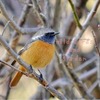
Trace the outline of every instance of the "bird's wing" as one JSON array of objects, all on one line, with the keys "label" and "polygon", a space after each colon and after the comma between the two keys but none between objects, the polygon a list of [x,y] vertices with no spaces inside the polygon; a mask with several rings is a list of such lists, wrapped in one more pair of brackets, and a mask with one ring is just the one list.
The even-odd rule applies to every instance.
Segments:
[{"label": "bird's wing", "polygon": [[[36,37],[32,37],[31,40],[28,41],[25,45],[18,53],[18,55],[20,55],[30,47],[32,43],[39,39],[39,37],[42,37],[40,36],[34,36]],[[10,64],[14,66],[16,62],[16,60],[12,60],[14,61]]]},{"label": "bird's wing", "polygon": [[32,43],[39,39],[39,37],[42,37],[40,36],[34,36],[36,37],[32,37],[31,40],[28,41],[25,45],[18,53],[18,55],[20,55],[30,47]]}]

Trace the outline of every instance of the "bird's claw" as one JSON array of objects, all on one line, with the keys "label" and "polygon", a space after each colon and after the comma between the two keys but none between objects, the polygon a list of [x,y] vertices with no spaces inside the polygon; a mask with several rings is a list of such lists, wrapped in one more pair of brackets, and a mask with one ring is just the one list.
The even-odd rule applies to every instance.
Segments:
[{"label": "bird's claw", "polygon": [[33,73],[33,70],[31,64],[29,67],[29,72],[32,73]]},{"label": "bird's claw", "polygon": [[43,76],[40,70],[38,68],[39,73],[40,73],[39,77],[40,81],[43,81]]}]

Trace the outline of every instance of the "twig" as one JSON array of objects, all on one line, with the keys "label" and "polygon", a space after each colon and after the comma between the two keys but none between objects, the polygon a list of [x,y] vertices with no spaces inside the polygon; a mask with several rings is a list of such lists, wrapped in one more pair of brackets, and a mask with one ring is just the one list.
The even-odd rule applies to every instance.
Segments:
[{"label": "twig", "polygon": [[20,57],[12,50],[8,44],[1,35],[0,37],[0,41],[1,43],[5,48],[8,52],[9,53],[20,63],[20,65],[26,66],[24,67],[30,72],[32,72],[32,69],[20,59]]},{"label": "twig", "polygon": [[[72,83],[68,81],[68,83],[66,78],[61,78],[59,79],[58,79],[52,82],[51,85],[51,86],[56,87],[63,87],[67,86],[72,85]],[[59,83],[59,84],[58,85],[58,83]]]},{"label": "twig", "polygon": [[4,27],[2,33],[2,37],[6,29],[10,22],[9,20]]},{"label": "twig", "polygon": [[85,62],[79,66],[77,68],[73,69],[74,74],[75,73],[85,68],[85,66],[86,68],[88,64],[89,65],[94,62],[97,58],[97,56],[94,56],[94,57]]},{"label": "twig", "polygon": [[60,18],[61,8],[61,0],[56,0],[55,10],[54,14],[53,23],[53,27],[57,32],[59,28],[59,24],[60,20],[59,22]]},{"label": "twig", "polygon": [[[70,78],[72,83],[73,83],[73,87],[78,91],[79,91],[79,92],[82,98],[84,96],[84,92],[89,100],[90,99],[94,97],[88,93],[87,92],[87,91],[83,84],[81,80],[79,80],[77,76],[69,69],[68,68],[64,62],[63,63],[63,59],[61,64],[60,62],[60,67],[63,67],[61,68],[63,69],[65,74],[66,74],[66,76]],[[57,58],[60,59],[58,55],[58,52],[57,54]],[[61,65],[62,65],[63,66],[61,66]],[[84,91],[81,91],[82,90]]]},{"label": "twig", "polygon": [[50,17],[51,11],[50,0],[44,0],[44,13],[46,17],[47,21],[47,27],[50,27],[50,20],[51,22]]},{"label": "twig", "polygon": [[[30,7],[27,5],[25,5],[22,10],[21,14],[18,20],[17,25],[22,26],[23,26],[26,20],[26,17],[29,11]],[[20,36],[17,32],[18,31],[13,30],[15,31],[12,33],[12,36],[9,43],[10,47],[15,50],[16,47],[18,43]],[[3,54],[2,60],[7,61],[9,60],[9,56],[8,52],[5,52],[4,56]],[[30,3],[30,0],[27,0],[26,3]],[[32,32],[32,34],[33,34],[33,33]]]},{"label": "twig", "polygon": [[[7,75],[0,83],[0,85],[4,83],[4,81],[5,83],[8,77]],[[0,61],[1,63],[1,59]]]},{"label": "twig", "polygon": [[97,74],[99,86],[100,88],[100,51],[98,45],[97,39],[96,35],[94,31],[92,31],[92,34],[94,38],[95,42],[95,47],[97,51],[98,55],[97,54],[98,58],[96,63],[97,67],[98,71],[97,69]]},{"label": "twig", "polygon": [[77,14],[73,3],[72,0],[68,0],[70,4],[74,15],[75,21],[77,25],[80,29],[82,29],[82,25],[80,24],[79,19]]},{"label": "twig", "polygon": [[32,7],[34,6],[30,3],[28,3],[25,1],[19,0],[19,2],[31,7]]},{"label": "twig", "polygon": [[32,0],[33,5],[34,3],[35,9],[35,10],[40,20],[44,26],[47,26],[48,25],[46,17],[42,12],[40,6],[41,5],[39,5],[37,0]]},{"label": "twig", "polygon": [[11,76],[9,76],[6,84],[8,84],[6,86],[7,90],[6,88],[7,92],[6,90],[5,100],[8,100],[11,88],[10,89],[9,85],[11,81]]},{"label": "twig", "polygon": [[40,80],[39,75],[38,75],[33,71],[35,73],[31,73],[31,74],[26,72],[22,72],[22,71],[16,68],[11,65],[10,65],[5,62],[0,60],[0,62],[1,62],[6,65],[12,68],[17,71],[21,72],[22,73],[26,76],[32,78],[36,80],[43,86],[44,86],[45,89],[49,91],[52,95],[57,97],[61,100],[68,100],[62,95],[64,94],[62,94],[56,90],[51,86],[43,79],[42,81]]},{"label": "twig", "polygon": [[72,40],[70,45],[65,55],[66,56],[66,60],[70,60],[69,59],[72,55],[71,49],[72,50],[77,46],[75,45],[82,35],[83,33],[89,25],[91,20],[92,20],[93,17],[96,12],[98,7],[99,7],[100,1],[100,0],[96,0],[96,2],[93,7],[91,11],[87,17],[87,18],[82,26],[83,28],[80,32],[76,34],[76,35]]},{"label": "twig", "polygon": [[79,76],[79,80],[81,80],[85,79],[89,77],[97,72],[97,68],[96,67],[90,70],[91,71],[86,72]]},{"label": "twig", "polygon": [[[67,67],[63,61],[62,59],[62,63],[59,62],[57,63],[60,63],[60,67],[62,68],[63,72],[64,73],[66,77],[70,78],[71,81],[68,82],[72,82],[73,87],[78,91],[80,92],[78,93],[82,96],[81,97],[83,96],[83,92],[81,90],[79,86],[78,81],[76,81],[76,80],[73,76],[71,72]],[[58,55],[58,53],[56,53],[57,58],[60,59]],[[57,52],[57,51],[56,50],[56,52]]]},{"label": "twig", "polygon": [[3,14],[6,18],[6,19],[10,21],[10,25],[20,34],[29,34],[35,32],[36,32],[42,27],[30,28],[22,28],[18,26],[15,22],[8,14],[1,0],[0,1],[0,8]]},{"label": "twig", "polygon": [[97,51],[97,52],[99,55],[100,58],[100,51],[98,47],[98,44],[96,36],[94,31],[92,31],[92,34],[94,38],[95,42],[95,47]]},{"label": "twig", "polygon": [[94,90],[98,83],[98,80],[96,81],[91,85],[87,91],[89,93],[90,93]]}]

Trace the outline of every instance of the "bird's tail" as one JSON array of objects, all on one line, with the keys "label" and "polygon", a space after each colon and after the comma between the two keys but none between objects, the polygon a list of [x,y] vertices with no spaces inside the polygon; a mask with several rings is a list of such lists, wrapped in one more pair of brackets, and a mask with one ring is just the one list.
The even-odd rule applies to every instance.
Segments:
[{"label": "bird's tail", "polygon": [[[21,72],[17,72],[14,77],[11,81],[10,83],[10,87],[13,87],[17,85],[23,74]],[[25,72],[25,68],[21,66],[19,69],[20,69],[20,70]]]}]

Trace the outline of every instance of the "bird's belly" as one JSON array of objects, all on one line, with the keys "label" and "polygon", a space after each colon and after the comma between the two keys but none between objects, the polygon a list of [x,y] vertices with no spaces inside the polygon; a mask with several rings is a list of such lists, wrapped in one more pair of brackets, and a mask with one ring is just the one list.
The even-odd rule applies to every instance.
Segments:
[{"label": "bird's belly", "polygon": [[23,60],[34,67],[39,68],[40,68],[44,67],[48,65],[52,59],[55,51],[55,49],[54,45],[46,43],[42,41],[37,41],[33,43],[21,56]]}]

